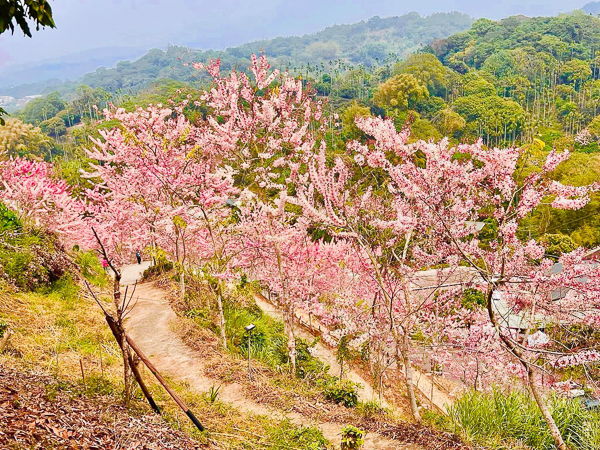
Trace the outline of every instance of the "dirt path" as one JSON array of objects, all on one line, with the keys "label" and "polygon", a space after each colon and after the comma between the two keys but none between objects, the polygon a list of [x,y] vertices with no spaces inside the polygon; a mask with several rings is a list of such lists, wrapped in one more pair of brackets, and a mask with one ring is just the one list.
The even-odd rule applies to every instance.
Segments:
[{"label": "dirt path", "polygon": [[[186,345],[178,335],[172,331],[172,326],[177,323],[177,316],[170,306],[164,291],[148,283],[138,284],[135,293],[136,303],[135,307],[128,317],[126,324],[129,334],[160,372],[176,380],[187,382],[192,389],[200,394],[221,383],[205,376],[200,357],[196,352]],[[244,397],[241,385],[229,384],[221,387],[219,395],[221,400],[243,411],[280,419],[288,418],[296,425],[317,426],[326,438],[335,445],[339,445],[342,424],[323,422],[317,424],[297,413],[279,411],[254,402]],[[421,447],[407,444],[403,445],[375,433],[367,433],[364,449],[381,449],[422,450]],[[126,266],[122,269],[122,285],[134,284],[149,263]]]}]

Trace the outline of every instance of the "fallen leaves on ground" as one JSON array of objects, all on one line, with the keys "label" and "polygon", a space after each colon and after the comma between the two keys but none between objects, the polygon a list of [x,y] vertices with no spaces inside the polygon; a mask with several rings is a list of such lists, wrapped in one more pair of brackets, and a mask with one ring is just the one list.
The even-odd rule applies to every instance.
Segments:
[{"label": "fallen leaves on ground", "polygon": [[59,390],[51,400],[46,393],[48,387],[56,383],[52,377],[30,373],[24,373],[0,367],[0,449],[35,449],[144,450],[188,450],[205,449],[210,446],[205,446],[169,426],[159,416],[152,414],[130,415],[123,406],[112,403],[110,399],[101,397],[94,399]]}]

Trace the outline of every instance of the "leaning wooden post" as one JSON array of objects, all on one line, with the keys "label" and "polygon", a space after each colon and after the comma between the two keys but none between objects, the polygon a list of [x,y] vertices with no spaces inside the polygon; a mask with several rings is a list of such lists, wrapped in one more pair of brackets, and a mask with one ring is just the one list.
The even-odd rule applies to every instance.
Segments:
[{"label": "leaning wooden post", "polygon": [[154,375],[161,384],[177,404],[200,431],[204,431],[205,429],[193,413],[170,387],[155,367],[146,357],[129,336],[125,336],[129,345]]},{"label": "leaning wooden post", "polygon": [[125,353],[123,348],[126,338],[124,337],[125,333],[124,329],[118,325],[117,321],[110,315],[102,305],[86,281],[86,285],[93,298],[100,307],[105,315],[105,319],[114,337],[121,349],[123,353],[127,358],[123,363],[127,362],[134,376],[144,395],[152,408],[156,413],[160,414],[160,410],[154,400],[149,390],[146,386],[136,364],[134,362],[130,352]]},{"label": "leaning wooden post", "polygon": [[[148,402],[152,408],[156,413],[160,414],[160,410],[153,398],[149,390],[145,384],[141,375],[138,368],[130,354],[128,356],[129,365],[136,380]],[[123,336],[125,335],[124,332],[120,331],[115,320],[109,315],[105,313],[105,318],[117,342],[121,346],[123,341],[124,341],[128,338]]]}]

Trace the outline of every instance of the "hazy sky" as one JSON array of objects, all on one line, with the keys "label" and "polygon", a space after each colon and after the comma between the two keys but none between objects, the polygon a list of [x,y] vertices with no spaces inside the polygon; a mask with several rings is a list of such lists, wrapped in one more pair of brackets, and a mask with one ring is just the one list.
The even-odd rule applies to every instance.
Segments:
[{"label": "hazy sky", "polygon": [[164,47],[168,44],[188,45],[204,49],[211,48],[220,49],[258,39],[315,32],[329,25],[356,22],[377,15],[382,17],[400,15],[414,10],[425,16],[435,12],[461,11],[475,17],[502,18],[513,14],[536,15],[553,15],[583,6],[589,0],[514,0],[508,1],[454,0],[421,0],[417,2],[405,0],[266,0],[262,1],[218,0],[50,0],[57,28],[34,32],[32,39],[22,36],[21,31],[0,35],[0,68],[22,63],[33,62],[101,47]]}]

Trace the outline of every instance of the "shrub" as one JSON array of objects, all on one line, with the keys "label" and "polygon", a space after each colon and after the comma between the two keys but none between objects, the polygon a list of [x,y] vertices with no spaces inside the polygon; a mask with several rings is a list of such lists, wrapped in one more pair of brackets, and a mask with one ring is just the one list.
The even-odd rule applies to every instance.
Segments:
[{"label": "shrub", "polygon": [[108,277],[96,255],[93,251],[84,252],[80,251],[75,254],[75,262],[84,278],[91,283],[97,286],[103,287],[108,284]]},{"label": "shrub", "polygon": [[556,234],[546,234],[540,237],[539,242],[546,246],[546,254],[553,257],[557,260],[563,253],[567,253],[571,252],[577,248],[577,244],[569,236],[558,233]]},{"label": "shrub", "polygon": [[318,428],[313,427],[295,426],[289,420],[285,420],[276,427],[270,434],[270,440],[274,443],[267,448],[274,450],[288,450],[292,449],[313,450],[326,450],[328,447],[328,442]]},{"label": "shrub", "polygon": [[0,232],[9,231],[19,231],[22,229],[22,225],[16,214],[11,210],[1,203],[0,204]]},{"label": "shrub", "polygon": [[341,404],[347,407],[355,407],[358,403],[358,392],[359,384],[353,382],[349,380],[339,380],[333,377],[330,382],[325,387],[323,391],[326,398],[336,403]]},{"label": "shrub", "polygon": [[365,440],[363,439],[365,432],[351,425],[348,425],[342,429],[341,450],[352,450],[361,448]]},{"label": "shrub", "polygon": [[187,317],[191,319],[199,326],[210,330],[217,334],[219,333],[219,328],[213,322],[211,315],[210,310],[206,308],[192,308],[185,311],[184,314]]},{"label": "shrub", "polygon": [[461,300],[461,305],[467,309],[472,310],[478,308],[484,308],[486,304],[486,298],[485,294],[481,291],[477,289],[471,288],[466,288],[463,293],[463,297]]},{"label": "shrub", "polygon": [[53,236],[42,233],[33,229],[25,229],[16,215],[0,203],[0,232],[3,236],[0,240],[0,277],[5,279],[10,284],[22,290],[31,291],[46,286],[62,277],[69,269],[71,262],[63,250],[56,242]]},{"label": "shrub", "polygon": [[[243,307],[225,303],[225,312],[226,332],[228,339],[228,347],[231,352],[240,354],[246,358],[248,354],[248,335],[245,327],[252,322],[255,326],[250,337],[250,350],[252,358],[272,367],[286,366],[290,363],[287,344],[287,338],[284,332],[284,327],[282,322],[263,314],[261,310],[255,307]],[[314,377],[321,378],[327,373],[329,367],[311,355],[310,349],[316,345],[317,340],[310,343],[300,338],[296,338],[296,376],[300,378]]]},{"label": "shrub", "polygon": [[296,338],[296,376],[302,378],[306,378],[310,376],[319,377],[327,373],[330,367],[311,355],[311,349],[317,344],[317,340],[310,343],[300,338]]},{"label": "shrub", "polygon": [[389,410],[381,406],[377,400],[372,400],[365,402],[358,402],[357,407],[357,412],[362,416],[367,417],[372,417],[378,415],[385,415],[389,413]]},{"label": "shrub", "polygon": [[172,262],[168,260],[163,256],[159,255],[156,259],[155,264],[147,268],[143,273],[143,278],[144,280],[152,278],[170,272],[174,266]]},{"label": "shrub", "polygon": [[225,304],[225,325],[229,348],[233,353],[237,353],[247,357],[248,353],[248,335],[245,327],[251,323],[255,325],[250,338],[251,352],[251,357],[272,367],[288,364],[287,343],[283,328],[283,323],[275,320],[257,311],[237,306]]}]

